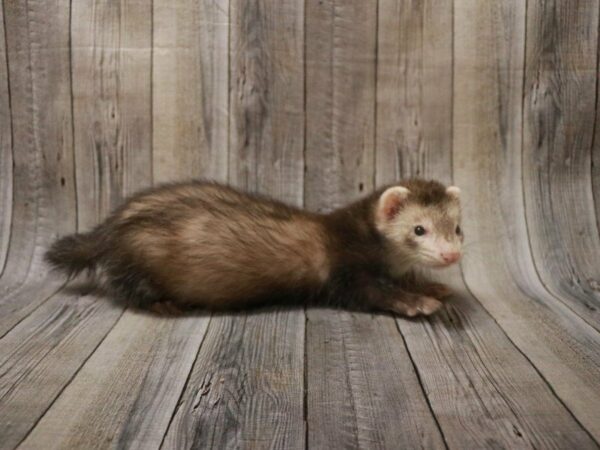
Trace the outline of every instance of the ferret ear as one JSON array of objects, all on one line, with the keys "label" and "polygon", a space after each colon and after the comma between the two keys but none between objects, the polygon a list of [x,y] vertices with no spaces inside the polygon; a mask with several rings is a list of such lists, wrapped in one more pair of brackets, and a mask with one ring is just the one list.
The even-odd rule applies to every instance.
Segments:
[{"label": "ferret ear", "polygon": [[378,217],[383,220],[391,220],[399,211],[403,205],[405,203],[410,192],[406,187],[400,186],[395,186],[387,189],[381,194],[378,205]]},{"label": "ferret ear", "polygon": [[447,195],[448,195],[453,198],[458,199],[460,199],[460,195],[461,191],[457,186],[448,186],[446,190]]}]

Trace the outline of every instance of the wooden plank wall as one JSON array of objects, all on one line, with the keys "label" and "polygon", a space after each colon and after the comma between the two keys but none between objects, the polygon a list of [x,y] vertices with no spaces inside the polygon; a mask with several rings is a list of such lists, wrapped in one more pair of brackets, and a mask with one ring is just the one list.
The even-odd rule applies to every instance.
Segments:
[{"label": "wooden plank wall", "polygon": [[[597,134],[599,1],[353,0],[3,0],[0,16],[0,448],[95,447],[107,442],[130,448],[188,448],[248,446],[288,448],[352,446],[454,448],[493,446],[587,448],[600,440],[600,233],[600,142]],[[461,268],[443,277],[459,291],[451,306],[436,318],[418,322],[344,311],[275,309],[244,315],[219,315],[164,319],[123,309],[68,288],[41,263],[43,251],[55,236],[90,228],[133,191],[155,183],[199,177],[214,179],[315,210],[327,210],[352,200],[378,186],[414,174],[456,183],[463,189],[467,254]]]}]

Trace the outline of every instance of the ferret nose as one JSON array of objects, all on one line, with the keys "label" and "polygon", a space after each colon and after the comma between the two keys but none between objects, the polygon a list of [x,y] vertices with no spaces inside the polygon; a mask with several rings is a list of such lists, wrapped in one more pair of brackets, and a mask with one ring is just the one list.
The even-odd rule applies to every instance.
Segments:
[{"label": "ferret nose", "polygon": [[453,252],[443,252],[441,253],[441,257],[445,263],[450,264],[455,262],[459,260],[461,256],[461,253],[456,251],[451,251]]}]

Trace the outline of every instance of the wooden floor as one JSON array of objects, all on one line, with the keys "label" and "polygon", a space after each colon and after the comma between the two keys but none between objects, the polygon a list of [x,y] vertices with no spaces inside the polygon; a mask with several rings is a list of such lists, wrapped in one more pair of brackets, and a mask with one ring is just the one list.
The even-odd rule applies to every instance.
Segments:
[{"label": "wooden floor", "polygon": [[[598,88],[600,0],[505,0],[497,2],[474,0],[209,0],[0,0],[0,449],[60,449],[310,448],[589,449],[600,444],[600,98]],[[235,315],[198,315],[167,319],[121,308],[107,300],[66,285],[43,265],[43,252],[57,236],[92,227],[135,190],[161,182],[196,177],[215,179],[317,211],[339,206],[383,184],[413,175],[435,178],[462,188],[466,253],[460,267],[437,275],[457,289],[444,311],[432,318],[416,320],[330,310],[267,310]]]},{"label": "wooden floor", "polygon": [[443,312],[429,319],[409,320],[390,316],[323,309],[259,310],[244,314],[196,315],[174,318],[121,309],[105,299],[66,286],[50,276],[31,280],[3,291],[0,350],[0,449],[95,448],[298,448],[597,448],[600,437],[600,333],[565,305],[564,300],[535,285],[520,287],[515,279],[497,287],[483,278],[467,292],[457,271],[448,275],[459,290]]}]

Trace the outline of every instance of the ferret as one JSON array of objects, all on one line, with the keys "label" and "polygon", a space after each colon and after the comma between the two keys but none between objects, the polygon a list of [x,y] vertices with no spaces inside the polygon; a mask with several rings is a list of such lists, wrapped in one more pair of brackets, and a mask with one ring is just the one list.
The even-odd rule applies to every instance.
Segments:
[{"label": "ferret", "polygon": [[407,316],[428,315],[438,310],[450,292],[444,285],[416,280],[414,274],[417,267],[446,267],[460,260],[463,235],[460,225],[460,189],[454,186],[446,187],[435,181],[411,179],[380,189],[357,201],[327,214],[308,212],[256,194],[250,194],[216,183],[199,181],[161,186],[137,193],[90,232],[70,235],[56,241],[46,253],[47,262],[72,277],[83,271],[100,274],[110,293],[133,306],[146,307],[162,302],[170,302],[177,306],[197,306],[215,310],[238,309],[267,302],[280,303],[302,301],[312,304],[343,307],[355,310],[380,310]]}]

